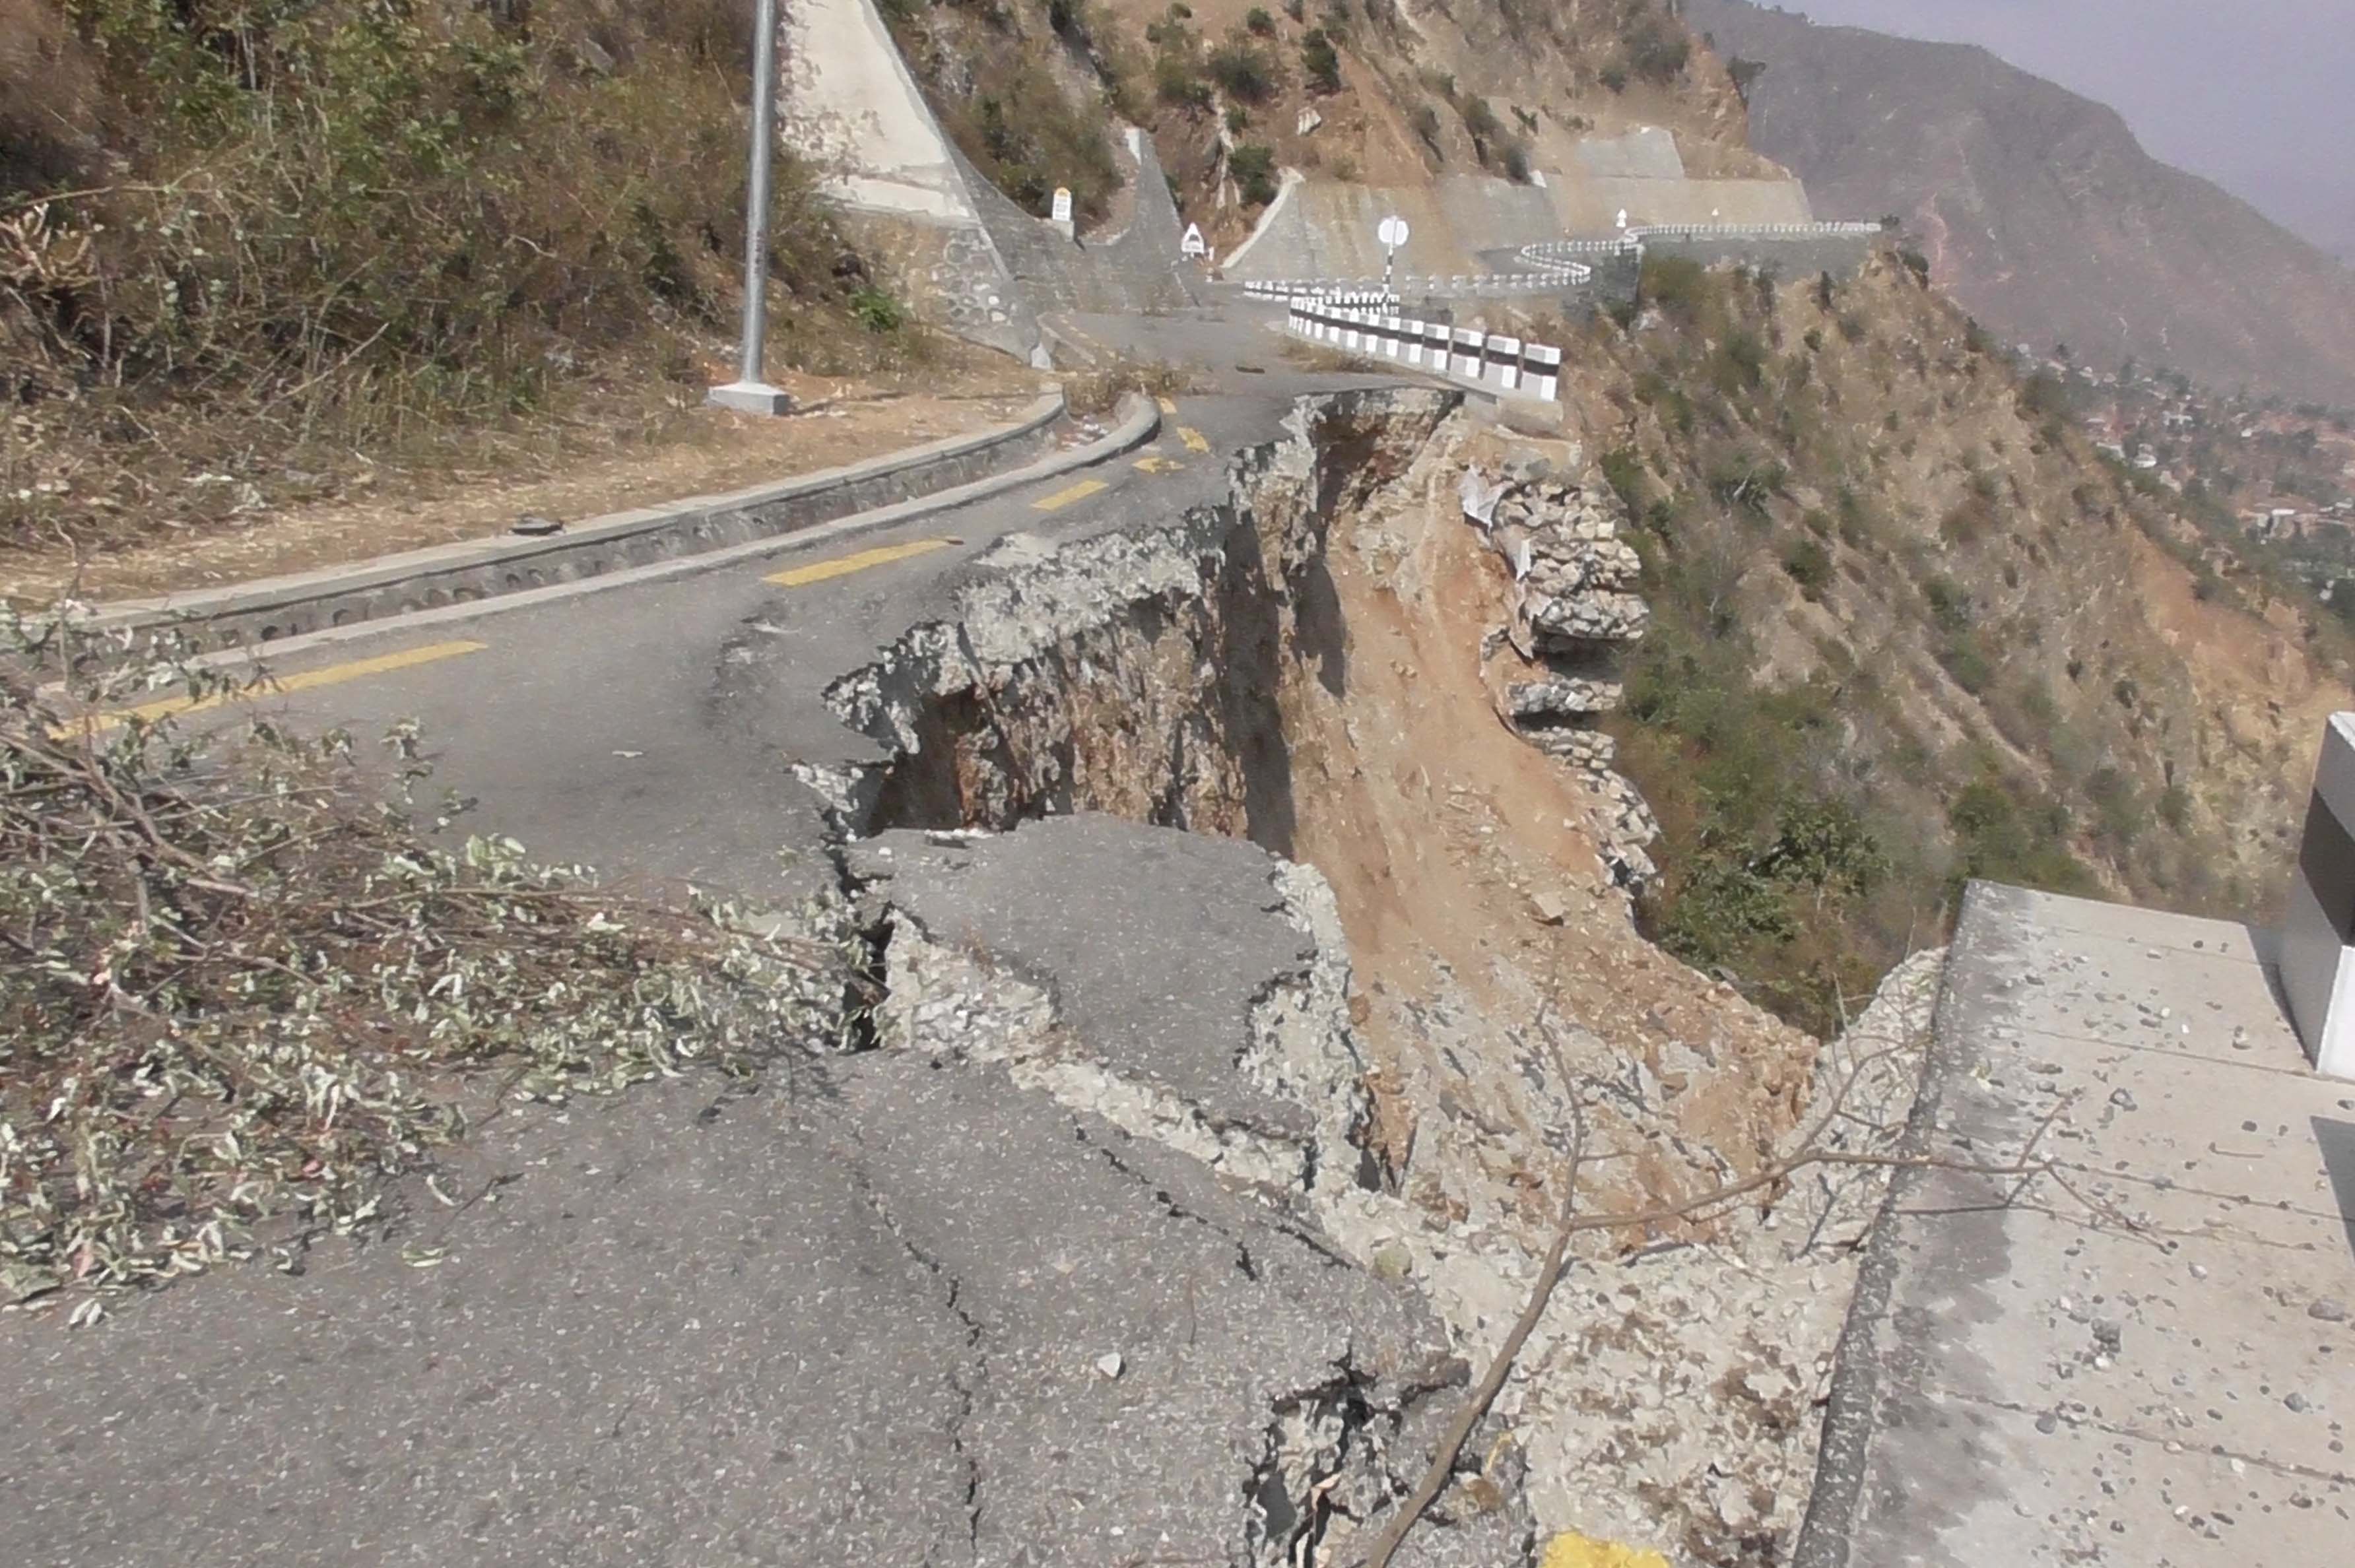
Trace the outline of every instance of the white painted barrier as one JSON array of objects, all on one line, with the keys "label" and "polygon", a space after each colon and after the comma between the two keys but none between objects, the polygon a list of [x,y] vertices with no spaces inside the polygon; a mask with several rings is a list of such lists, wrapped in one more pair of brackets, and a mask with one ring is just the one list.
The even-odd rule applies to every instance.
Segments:
[{"label": "white painted barrier", "polygon": [[1459,327],[1453,330],[1454,352],[1450,373],[1475,381],[1480,379],[1485,367],[1484,351],[1487,334],[1480,331]]},{"label": "white painted barrier", "polygon": [[2279,974],[2292,1022],[2318,1072],[2328,1076],[2355,1080],[2355,712],[2334,713],[2326,725],[2297,861],[2294,869],[2278,953]]},{"label": "white painted barrier", "polygon": [[1369,357],[1399,360],[1408,365],[1539,401],[1559,401],[1560,347],[1435,323],[1336,306],[1328,300],[1303,294],[1288,303],[1288,329],[1295,335]]},{"label": "white painted barrier", "polygon": [[1558,347],[1529,343],[1524,349],[1525,376],[1524,387],[1528,393],[1540,400],[1555,401],[1559,400],[1559,373],[1562,354]]},{"label": "white painted barrier", "polygon": [[1499,387],[1507,390],[1517,389],[1520,382],[1522,343],[1518,337],[1493,335],[1488,337],[1486,347],[1487,368]]}]

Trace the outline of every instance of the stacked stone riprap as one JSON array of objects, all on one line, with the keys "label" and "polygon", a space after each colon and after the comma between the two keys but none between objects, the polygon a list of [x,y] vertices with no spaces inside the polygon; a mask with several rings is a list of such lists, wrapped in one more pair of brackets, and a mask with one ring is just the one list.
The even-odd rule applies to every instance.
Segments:
[{"label": "stacked stone riprap", "polygon": [[1466,479],[1466,512],[1514,575],[1513,615],[1505,638],[1540,677],[1508,683],[1501,709],[1515,731],[1542,751],[1590,774],[1604,802],[1594,819],[1599,849],[1614,876],[1625,886],[1639,886],[1657,873],[1644,848],[1657,837],[1657,825],[1632,784],[1610,771],[1615,759],[1615,743],[1595,720],[1619,706],[1623,692],[1614,672],[1621,651],[1645,635],[1649,608],[1636,592],[1641,558],[1619,535],[1622,503],[1604,486],[1556,479],[1540,461],[1520,460],[1508,464],[1501,489],[1485,479]]}]

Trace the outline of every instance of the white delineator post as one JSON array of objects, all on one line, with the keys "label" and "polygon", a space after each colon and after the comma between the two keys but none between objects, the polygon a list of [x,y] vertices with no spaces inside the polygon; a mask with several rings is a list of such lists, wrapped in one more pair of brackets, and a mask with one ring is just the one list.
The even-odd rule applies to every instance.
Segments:
[{"label": "white delineator post", "polygon": [[1484,366],[1486,334],[1469,329],[1458,328],[1454,331],[1454,361],[1451,370],[1455,376],[1477,381],[1481,377]]},{"label": "white delineator post", "polygon": [[1522,345],[1519,339],[1511,336],[1491,336],[1487,344],[1487,357],[1494,370],[1497,384],[1505,390],[1518,389],[1520,383]]},{"label": "white delineator post", "polygon": [[2279,973],[2293,1024],[2318,1072],[2329,1076],[2355,1080],[2355,712],[2334,713],[2326,726],[2297,862],[2294,869],[2279,949]]},{"label": "white delineator post", "polygon": [[1531,343],[1525,347],[1526,384],[1536,398],[1548,401],[1558,400],[1559,371],[1562,351],[1557,347]]},{"label": "white delineator post", "polygon": [[790,395],[764,380],[765,302],[772,162],[775,135],[778,0],[756,0],[751,135],[746,219],[747,231],[743,314],[738,379],[708,390],[708,400],[714,405],[763,415],[782,415],[791,412]]}]

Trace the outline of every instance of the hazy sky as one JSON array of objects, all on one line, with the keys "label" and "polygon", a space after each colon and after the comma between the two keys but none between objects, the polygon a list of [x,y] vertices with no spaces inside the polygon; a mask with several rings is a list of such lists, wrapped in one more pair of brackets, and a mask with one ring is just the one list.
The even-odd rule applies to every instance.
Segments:
[{"label": "hazy sky", "polygon": [[1906,36],[1979,43],[2015,64],[2118,110],[2155,156],[2214,180],[2322,247],[2355,261],[2355,0],[1779,0],[1780,6],[1826,23],[1854,25]]}]

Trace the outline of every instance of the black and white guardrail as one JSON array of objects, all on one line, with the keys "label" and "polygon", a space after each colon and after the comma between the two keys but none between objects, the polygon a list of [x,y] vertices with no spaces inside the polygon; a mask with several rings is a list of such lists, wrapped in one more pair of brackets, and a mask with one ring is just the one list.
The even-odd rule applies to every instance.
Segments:
[{"label": "black and white guardrail", "polygon": [[1561,348],[1509,336],[1337,304],[1304,294],[1290,301],[1288,326],[1294,335],[1348,352],[1390,360],[1535,400],[1558,401]]},{"label": "black and white guardrail", "polygon": [[[1508,273],[1406,276],[1394,280],[1389,304],[1405,296],[1473,298],[1549,293],[1591,280],[1592,268],[1544,265],[1540,270]],[[1379,306],[1386,302],[1380,279],[1251,281],[1242,285],[1252,297],[1286,300],[1305,296],[1359,306]]]}]

